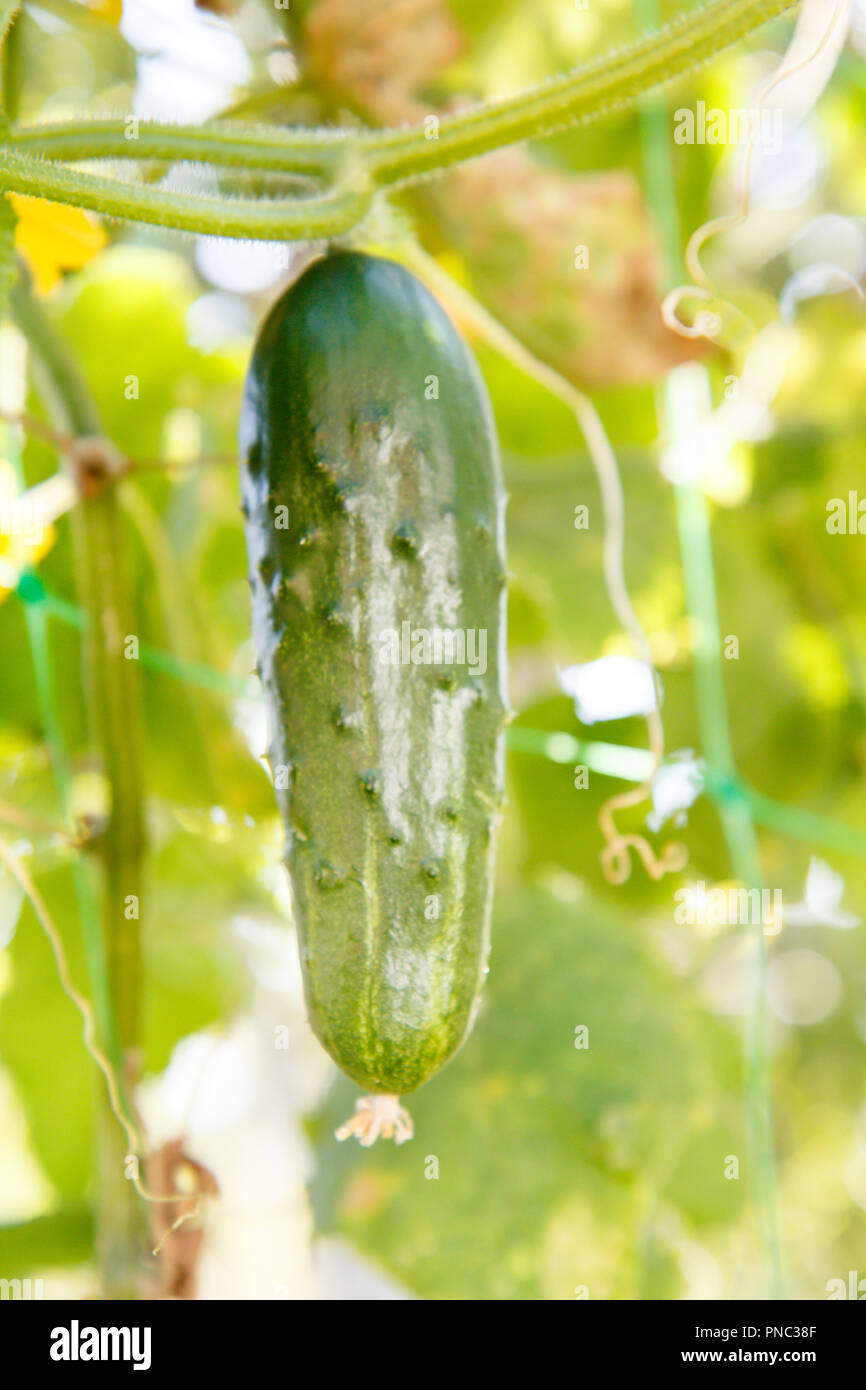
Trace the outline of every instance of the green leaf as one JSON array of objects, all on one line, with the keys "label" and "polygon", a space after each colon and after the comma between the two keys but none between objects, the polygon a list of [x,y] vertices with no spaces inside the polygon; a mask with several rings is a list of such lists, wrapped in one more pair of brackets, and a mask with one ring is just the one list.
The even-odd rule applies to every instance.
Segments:
[{"label": "green leaf", "polygon": [[[23,7],[22,0],[0,0],[0,75],[0,126],[6,125],[8,119],[15,116],[17,103],[14,96],[10,102],[8,95],[10,90],[14,92],[18,85],[15,75],[11,72],[11,68],[17,67],[12,56],[13,49],[17,46],[14,41],[9,42],[11,30]],[[0,302],[0,308],[5,302],[5,296]]]},{"label": "green leaf", "polygon": [[[9,1272],[8,1277],[26,1277],[48,1269],[59,1268],[86,1263],[91,1258],[93,1250],[93,1217],[90,1208],[69,1206],[49,1214],[16,1224],[0,1226],[0,1267]],[[50,1297],[50,1288],[43,1291]]]},{"label": "green leaf", "polygon": [[15,255],[15,229],[17,218],[10,202],[5,196],[0,196],[0,319],[5,312],[10,291],[17,276],[17,269]]},{"label": "green leaf", "polygon": [[22,9],[22,0],[0,0],[0,45],[4,42],[16,17]]},{"label": "green leaf", "polygon": [[23,891],[4,866],[0,871],[0,950],[6,947],[13,938],[24,900]]},{"label": "green leaf", "polygon": [[[89,1186],[92,1155],[92,1115],[97,1083],[96,1068],[84,1048],[81,1013],[62,991],[51,948],[29,904],[24,910],[7,956],[12,968],[11,982],[0,1000],[0,1055],[15,1083],[27,1118],[31,1142],[48,1178],[65,1201],[82,1201]],[[71,870],[68,866],[40,876],[39,887],[51,915],[61,933],[73,980],[86,996],[86,973],[77,922],[68,906],[75,901]]]}]

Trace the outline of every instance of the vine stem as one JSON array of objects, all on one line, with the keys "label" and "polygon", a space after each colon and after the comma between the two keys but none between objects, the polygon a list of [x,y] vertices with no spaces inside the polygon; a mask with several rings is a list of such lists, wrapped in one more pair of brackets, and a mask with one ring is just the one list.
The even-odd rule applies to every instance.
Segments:
[{"label": "vine stem", "polygon": [[[137,140],[127,139],[125,122],[72,122],[59,126],[6,131],[0,153],[0,188],[71,204],[114,217],[218,235],[264,239],[310,239],[339,235],[357,224],[366,215],[374,189],[411,184],[452,165],[528,139],[544,137],[631,103],[645,92],[692,71],[769,20],[793,9],[798,0],[711,0],[629,46],[517,94],[485,103],[434,124],[356,134],[327,131],[266,134],[258,128],[221,123],[198,131],[139,123]],[[53,161],[52,155],[81,160],[120,156],[127,158],[167,158],[275,169],[288,173],[332,176],[332,187],[305,197],[262,201],[190,194],[93,174]]]},{"label": "vine stem", "polygon": [[[721,633],[718,617],[709,516],[704,494],[692,483],[678,483],[675,488],[676,507],[686,581],[687,605],[694,635],[693,654],[701,745],[711,766],[731,792],[716,799],[734,875],[749,888],[762,886],[759,850],[749,797],[739,792],[739,780],[732,747],[721,666]],[[782,1297],[782,1272],[776,1207],[775,1170],[768,1035],[767,988],[767,949],[760,921],[751,930],[750,1000],[744,1032],[744,1089],[750,1186],[768,1261],[772,1297]],[[671,425],[675,422],[677,404],[669,389],[668,410]]]},{"label": "vine stem", "polygon": [[298,198],[266,201],[244,198],[219,198],[200,194],[170,191],[148,184],[137,184],[89,173],[21,152],[8,145],[0,147],[0,189],[76,206],[108,216],[210,235],[265,240],[306,240],[339,235],[358,223],[367,212],[373,193],[360,187]]},{"label": "vine stem", "polygon": [[[73,514],[76,536],[76,565],[82,605],[87,616],[84,650],[84,681],[88,696],[92,740],[99,753],[110,796],[109,818],[95,841],[102,871],[103,945],[114,1026],[106,1042],[107,1055],[121,1081],[124,1107],[134,1117],[130,1096],[138,1067],[140,1040],[141,916],[144,840],[138,679],[134,661],[125,660],[123,644],[129,628],[118,500],[111,480],[83,491]],[[104,1096],[98,1114],[98,1193],[97,1248],[105,1293],[113,1298],[136,1298],[141,1279],[144,1225],[133,1183],[129,1181],[127,1140]],[[101,435],[97,411],[75,364],[35,298],[19,284],[10,297],[14,316],[31,349],[36,377],[57,428],[77,439]]]},{"label": "vine stem", "polygon": [[334,174],[344,161],[347,149],[353,145],[353,136],[341,128],[288,130],[223,119],[196,126],[123,118],[73,120],[12,127],[6,138],[12,148],[50,158],[77,161],[108,158],[122,160],[188,161],[251,170],[290,173],[306,177],[323,177]]},{"label": "vine stem", "polygon": [[416,129],[380,133],[361,141],[366,167],[378,185],[409,182],[439,169],[527,139],[547,136],[632,103],[642,94],[694,70],[772,18],[792,9],[799,0],[715,0],[684,13],[640,40],[514,96],[496,100],[442,121],[435,142]]}]

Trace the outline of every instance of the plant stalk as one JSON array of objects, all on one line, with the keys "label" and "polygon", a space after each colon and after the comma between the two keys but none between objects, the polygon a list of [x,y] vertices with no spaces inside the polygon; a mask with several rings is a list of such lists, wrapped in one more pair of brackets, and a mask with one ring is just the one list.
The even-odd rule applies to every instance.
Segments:
[{"label": "plant stalk", "polygon": [[[135,661],[125,659],[124,640],[130,631],[122,536],[115,485],[109,478],[100,485],[83,489],[73,515],[80,598],[87,620],[84,637],[84,676],[93,745],[97,749],[110,800],[109,815],[93,841],[101,872],[104,959],[111,1005],[111,1022],[104,1048],[118,1077],[125,1110],[134,1119],[131,1095],[139,1065],[141,1009],[141,905],[145,841],[141,764],[140,693]],[[135,1298],[139,1293],[143,1268],[144,1214],[128,1175],[129,1148],[101,1087],[97,1123],[97,1250],[104,1293],[109,1298]],[[19,284],[12,293],[12,310],[30,345],[37,379],[56,427],[77,438],[100,435],[99,416],[75,364],[36,300]]]}]

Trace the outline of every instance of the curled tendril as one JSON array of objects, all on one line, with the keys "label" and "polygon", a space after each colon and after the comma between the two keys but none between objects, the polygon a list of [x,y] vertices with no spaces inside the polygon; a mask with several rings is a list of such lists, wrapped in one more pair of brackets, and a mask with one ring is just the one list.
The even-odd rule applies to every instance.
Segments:
[{"label": "curled tendril", "polygon": [[619,830],[614,819],[615,813],[640,805],[651,796],[653,782],[661,764],[664,752],[664,732],[657,704],[648,714],[647,721],[653,763],[650,775],[641,785],[607,799],[598,810],[598,822],[606,844],[599,854],[602,872],[609,883],[617,887],[626,882],[631,874],[630,849],[636,852],[650,878],[656,882],[669,873],[677,873],[684,869],[688,859],[687,849],[682,843],[673,841],[666,843],[657,855],[645,837],[634,832],[627,834]]},{"label": "curled tendril", "polygon": [[[666,326],[683,338],[708,340],[714,343],[721,343],[723,333],[727,327],[737,332],[738,336],[745,334],[751,337],[756,331],[755,321],[739,307],[728,301],[721,301],[708,289],[695,285],[676,287],[666,295],[661,306],[661,316]],[[681,304],[694,300],[711,303],[716,307],[699,309],[689,325],[681,316]]]},{"label": "curled tendril", "polygon": [[[681,843],[672,841],[665,844],[657,856],[644,836],[634,834],[619,834],[614,827],[608,833],[608,841],[600,856],[602,870],[608,882],[615,886],[625,883],[630,876],[631,863],[628,851],[632,849],[637,852],[649,877],[656,882],[667,874],[681,872],[686,866],[688,859],[687,848]],[[608,812],[609,826],[613,825]]]},{"label": "curled tendril", "polygon": [[[685,255],[686,267],[692,283],[673,288],[662,303],[662,316],[666,326],[683,338],[717,341],[725,322],[720,314],[705,310],[699,312],[690,326],[679,317],[679,307],[684,300],[717,301],[726,313],[735,314],[754,330],[754,325],[739,307],[729,301],[719,298],[702,262],[701,253],[706,243],[720,234],[737,229],[747,221],[751,211],[751,172],[754,147],[750,142],[746,149],[739,173],[736,208],[732,214],[707,221],[695,230],[688,243]],[[780,84],[808,68],[820,55],[830,42],[839,19],[846,9],[848,0],[834,0],[832,14],[818,42],[806,56],[796,61],[790,61],[796,36],[778,69],[759,92],[756,110],[762,113],[769,97]]]},{"label": "curled tendril", "polygon": [[707,338],[713,340],[717,338],[722,326],[721,316],[708,310],[699,311],[691,325],[685,323],[679,315],[679,307],[683,300],[692,299],[711,301],[714,297],[710,291],[696,286],[681,286],[670,291],[663,301],[661,308],[662,317],[666,326],[683,337],[692,339]]}]

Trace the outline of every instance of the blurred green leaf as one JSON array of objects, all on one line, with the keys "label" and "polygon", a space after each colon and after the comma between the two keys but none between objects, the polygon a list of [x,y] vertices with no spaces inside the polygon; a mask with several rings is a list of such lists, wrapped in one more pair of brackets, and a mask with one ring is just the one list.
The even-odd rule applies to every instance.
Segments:
[{"label": "blurred green leaf", "polygon": [[83,1264],[91,1258],[93,1250],[93,1220],[91,1210],[83,1207],[64,1207],[57,1212],[12,1225],[0,1225],[0,1267],[7,1271],[16,1271],[14,1277],[38,1276],[45,1270]]},{"label": "blurred green leaf", "polygon": [[[61,1199],[78,1203],[88,1194],[91,1180],[93,1110],[97,1084],[96,1070],[83,1045],[81,1014],[62,991],[49,943],[29,904],[23,911],[14,938],[7,949],[12,971],[11,983],[0,999],[0,1056],[14,1080],[27,1118],[31,1142],[47,1175]],[[88,991],[77,921],[68,906],[75,901],[71,870],[67,866],[40,877],[39,889],[61,934],[74,982],[86,996]]]},{"label": "blurred green leaf", "polygon": [[[592,1298],[634,1298],[643,1286],[642,1247],[658,1210],[649,1194],[667,1183],[693,1135],[725,1107],[706,1061],[708,1036],[717,1026],[682,999],[677,983],[654,963],[637,926],[584,897],[569,907],[548,893],[523,889],[499,898],[485,1006],[461,1055],[408,1102],[415,1122],[415,1141],[397,1151],[335,1144],[332,1129],[351,1109],[353,1094],[349,1083],[338,1083],[318,1124],[321,1173],[313,1187],[320,1224],[348,1235],[420,1295],[442,1298],[573,1298],[575,1285],[590,1284]],[[717,1122],[718,1163],[706,1181],[727,1204],[721,1160],[740,1135]],[[662,1260],[660,1292],[643,1296],[677,1296],[679,1281]],[[590,1046],[577,1050],[574,1030],[586,1026]],[[432,1158],[438,1163],[438,1177],[430,1178]]]}]

